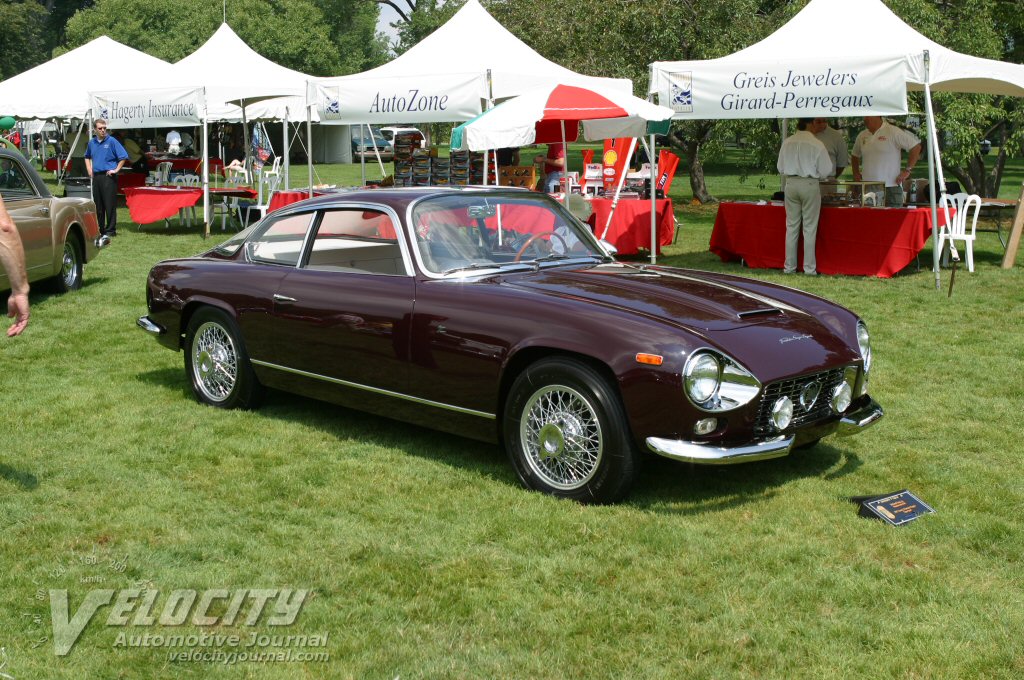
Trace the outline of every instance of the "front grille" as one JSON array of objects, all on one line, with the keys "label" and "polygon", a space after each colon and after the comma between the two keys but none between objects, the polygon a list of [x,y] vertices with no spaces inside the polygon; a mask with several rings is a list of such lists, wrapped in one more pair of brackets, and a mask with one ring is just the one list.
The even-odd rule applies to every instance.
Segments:
[{"label": "front grille", "polygon": [[[772,383],[764,387],[754,431],[759,435],[774,433],[775,429],[771,421],[771,407],[780,397],[787,396],[792,400],[794,407],[794,415],[789,429],[797,428],[803,425],[815,422],[831,415],[830,399],[833,389],[844,380],[844,368],[837,368],[828,371]],[[817,397],[809,410],[800,405],[800,396],[805,387],[816,381],[822,386]]]}]

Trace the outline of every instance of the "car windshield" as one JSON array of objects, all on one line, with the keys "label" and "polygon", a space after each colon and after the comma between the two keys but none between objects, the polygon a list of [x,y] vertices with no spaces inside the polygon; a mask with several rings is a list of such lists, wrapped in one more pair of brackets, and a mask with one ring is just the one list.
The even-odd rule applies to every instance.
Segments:
[{"label": "car windshield", "polygon": [[554,201],[545,195],[522,192],[454,193],[430,198],[416,204],[411,217],[421,264],[431,274],[454,276],[491,269],[533,268],[566,262],[601,261],[609,259],[587,226],[581,223]]},{"label": "car windshield", "polygon": [[[354,133],[353,138],[356,144],[372,145],[371,137],[372,136],[365,131]],[[388,142],[380,132],[374,131],[372,138],[378,146],[388,145]]]}]

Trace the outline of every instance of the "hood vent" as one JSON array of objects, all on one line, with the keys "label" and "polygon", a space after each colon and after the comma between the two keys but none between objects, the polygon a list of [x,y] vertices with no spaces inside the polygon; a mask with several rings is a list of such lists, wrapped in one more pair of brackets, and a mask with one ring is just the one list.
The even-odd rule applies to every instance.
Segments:
[{"label": "hood vent", "polygon": [[782,310],[775,308],[761,308],[752,310],[740,312],[738,313],[738,317],[742,319],[758,316],[769,315],[782,314]]}]

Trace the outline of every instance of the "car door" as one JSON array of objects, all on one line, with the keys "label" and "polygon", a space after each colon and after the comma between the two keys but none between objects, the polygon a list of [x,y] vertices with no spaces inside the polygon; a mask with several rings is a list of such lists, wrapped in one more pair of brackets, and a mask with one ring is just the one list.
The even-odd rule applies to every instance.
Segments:
[{"label": "car door", "polygon": [[397,214],[378,206],[348,205],[322,210],[300,266],[288,272],[276,293],[273,315],[277,362],[288,370],[313,378],[357,387],[405,393],[409,335],[408,324],[413,304],[414,285],[407,248],[395,229]]},{"label": "car door", "polygon": [[17,227],[24,247],[29,280],[33,281],[54,275],[54,236],[50,217],[51,199],[40,195],[29,180],[20,164],[15,159],[3,158],[0,162],[0,193],[3,197],[5,205]]}]

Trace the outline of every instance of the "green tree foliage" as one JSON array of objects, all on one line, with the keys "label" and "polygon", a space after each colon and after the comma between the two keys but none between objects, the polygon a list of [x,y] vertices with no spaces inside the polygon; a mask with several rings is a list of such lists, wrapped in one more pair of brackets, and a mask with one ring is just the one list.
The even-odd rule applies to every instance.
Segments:
[{"label": "green tree foliage", "polygon": [[0,6],[0,80],[9,78],[46,60],[47,54],[44,43],[45,28],[47,15],[44,7],[34,0],[5,0]]},{"label": "green tree foliage", "polygon": [[[356,39],[348,41],[344,27],[351,26],[360,30],[367,21],[365,7],[350,20],[335,16],[329,22],[321,8],[326,5],[335,10],[357,3],[340,0],[326,3],[309,0],[227,0],[227,20],[232,29],[256,51],[278,64],[313,75],[334,75],[363,68],[363,64],[381,48],[372,40],[365,45]],[[211,36],[223,20],[222,3],[205,0],[97,0],[94,6],[76,13],[67,24],[67,48],[77,47],[101,35],[107,35],[120,42],[173,63],[191,53]],[[345,53],[339,48],[342,43],[347,47]],[[223,66],[230,69],[230,61]]]}]

